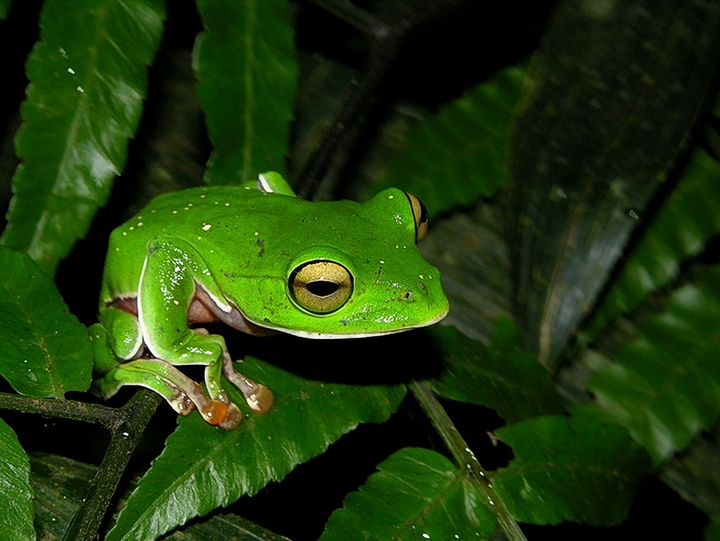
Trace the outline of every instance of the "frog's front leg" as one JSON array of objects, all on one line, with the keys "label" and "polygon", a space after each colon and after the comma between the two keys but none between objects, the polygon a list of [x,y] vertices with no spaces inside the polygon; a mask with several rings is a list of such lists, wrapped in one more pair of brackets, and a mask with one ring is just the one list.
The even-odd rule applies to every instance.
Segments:
[{"label": "frog's front leg", "polygon": [[[221,381],[222,373],[232,370],[232,364],[223,337],[216,335],[210,335],[202,330],[191,330],[188,325],[188,312],[199,287],[203,290],[204,298],[219,302],[225,302],[202,258],[187,242],[163,234],[149,242],[137,294],[137,317],[112,307],[104,315],[103,322],[111,337],[115,339],[116,356],[127,359],[136,358],[140,353],[127,344],[132,343],[132,330],[125,330],[134,318],[143,344],[155,359],[139,359],[114,366],[100,381],[100,387],[106,386],[102,394],[109,395],[123,385],[141,385],[157,391],[180,413],[187,413],[185,402],[189,400],[209,423],[231,429],[241,421],[241,415],[236,405],[229,401]],[[267,410],[272,402],[272,392],[238,374],[231,382],[238,384],[251,408],[262,413]],[[198,385],[170,365],[204,365],[208,400]],[[108,319],[125,321],[121,325]],[[230,309],[218,304],[218,310]]]},{"label": "frog's front leg", "polygon": [[90,326],[90,334],[94,351],[94,386],[96,391],[106,399],[112,397],[125,385],[143,386],[160,394],[178,414],[189,415],[196,407],[206,422],[227,429],[235,428],[242,421],[242,415],[238,407],[226,400],[210,399],[206,397],[201,386],[164,360],[143,358],[137,359],[143,351],[144,346],[137,317],[114,306],[106,309],[102,315],[103,323]]},{"label": "frog's front leg", "polygon": [[[222,336],[191,330],[188,326],[188,312],[199,288],[203,289],[203,298],[212,300],[218,310],[232,310],[222,295],[203,259],[188,242],[165,235],[161,235],[150,242],[138,289],[138,318],[146,346],[155,357],[177,365],[196,364],[205,366],[205,382],[210,399],[228,403],[228,399],[222,385],[222,373],[236,374],[232,368],[232,362]],[[272,402],[272,393],[265,387],[249,380],[243,376],[238,375],[230,379],[244,395],[250,407],[263,414]]]}]

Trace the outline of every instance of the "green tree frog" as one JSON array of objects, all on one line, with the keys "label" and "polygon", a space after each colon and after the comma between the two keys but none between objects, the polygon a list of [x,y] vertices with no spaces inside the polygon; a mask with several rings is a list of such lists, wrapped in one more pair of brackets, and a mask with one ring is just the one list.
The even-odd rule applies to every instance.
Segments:
[{"label": "green tree frog", "polygon": [[[274,397],[270,390],[237,372],[221,335],[209,334],[199,325],[219,321],[248,334],[263,335],[281,332],[308,338],[346,338],[387,334],[434,324],[448,313],[448,301],[441,287],[439,271],[424,260],[415,244],[428,227],[425,210],[415,197],[397,189],[386,189],[364,204],[350,201],[310,202],[298,198],[279,173],[267,173],[245,185],[194,188],[158,196],[144,210],[111,234],[100,299],[100,322],[90,327],[95,353],[96,390],[107,399],[125,385],[144,386],[160,394],[181,415],[196,409],[208,423],[230,430],[243,419],[239,408],[229,400],[222,382],[223,375],[241,391],[251,409],[262,414],[270,408]],[[183,365],[203,365],[206,394],[202,387],[176,368]]]}]

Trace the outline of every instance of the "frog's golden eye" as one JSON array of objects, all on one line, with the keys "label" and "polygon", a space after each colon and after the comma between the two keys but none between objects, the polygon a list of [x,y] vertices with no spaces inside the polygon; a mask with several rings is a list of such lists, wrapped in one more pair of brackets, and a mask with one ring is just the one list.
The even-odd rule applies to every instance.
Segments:
[{"label": "frog's golden eye", "polygon": [[429,216],[426,208],[422,202],[415,196],[409,192],[405,192],[406,197],[407,197],[411,207],[415,224],[415,241],[417,242],[423,238],[427,233],[429,222]]},{"label": "frog's golden eye", "polygon": [[353,279],[349,271],[342,265],[331,261],[315,260],[303,264],[295,268],[289,276],[288,285],[291,295],[297,304],[308,311],[319,314],[327,314],[335,311],[342,307],[351,297],[353,290]]}]

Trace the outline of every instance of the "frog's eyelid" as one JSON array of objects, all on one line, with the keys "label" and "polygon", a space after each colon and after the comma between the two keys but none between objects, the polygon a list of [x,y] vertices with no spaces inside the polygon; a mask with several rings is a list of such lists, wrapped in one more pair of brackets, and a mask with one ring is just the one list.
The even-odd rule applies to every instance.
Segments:
[{"label": "frog's eyelid", "polygon": [[405,191],[405,195],[408,200],[412,211],[415,228],[415,241],[416,243],[425,237],[429,223],[429,216],[426,208],[422,201],[412,194]]},{"label": "frog's eyelid", "polygon": [[259,174],[257,184],[258,190],[263,192],[268,193],[274,192],[270,184],[264,174]]}]

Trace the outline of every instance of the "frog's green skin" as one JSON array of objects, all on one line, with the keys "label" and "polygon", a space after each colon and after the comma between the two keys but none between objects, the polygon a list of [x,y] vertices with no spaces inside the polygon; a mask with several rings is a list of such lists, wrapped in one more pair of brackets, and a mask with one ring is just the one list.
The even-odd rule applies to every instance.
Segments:
[{"label": "frog's green skin", "polygon": [[[96,355],[97,388],[107,398],[124,385],[141,385],[159,392],[180,414],[188,414],[195,406],[208,422],[228,429],[238,425],[242,417],[238,407],[229,402],[221,383],[222,373],[243,392],[251,408],[261,413],[272,405],[272,392],[235,371],[222,337],[191,326],[218,320],[249,334],[261,335],[282,332],[310,338],[345,338],[386,334],[429,325],[441,320],[448,312],[448,302],[441,287],[439,272],[422,258],[415,244],[418,232],[427,226],[418,201],[397,189],[385,190],[363,205],[352,201],[310,202],[297,198],[284,180],[276,173],[267,173],[254,182],[242,186],[197,188],[163,195],[152,201],[141,213],[112,233],[100,300],[100,323],[90,328]],[[174,365],[206,365],[205,379],[209,400],[199,385],[182,374]]]}]

